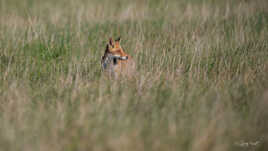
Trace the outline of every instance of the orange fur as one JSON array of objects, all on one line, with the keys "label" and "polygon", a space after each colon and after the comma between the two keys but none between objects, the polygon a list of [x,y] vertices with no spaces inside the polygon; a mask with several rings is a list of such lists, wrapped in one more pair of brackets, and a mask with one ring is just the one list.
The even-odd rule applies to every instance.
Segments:
[{"label": "orange fur", "polygon": [[102,63],[102,69],[107,72],[111,75],[113,75],[117,77],[120,75],[124,75],[131,76],[133,75],[135,68],[135,64],[131,56],[126,53],[125,52],[121,46],[120,43],[120,38],[114,41],[113,40],[111,37],[109,40],[109,43],[107,44],[105,52],[102,58],[101,65]]}]

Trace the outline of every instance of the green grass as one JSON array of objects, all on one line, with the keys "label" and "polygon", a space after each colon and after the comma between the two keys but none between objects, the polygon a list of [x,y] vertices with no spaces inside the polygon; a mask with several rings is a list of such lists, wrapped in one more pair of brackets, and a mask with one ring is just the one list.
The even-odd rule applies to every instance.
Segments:
[{"label": "green grass", "polygon": [[[217,0],[170,0],[166,1],[162,0],[133,1],[129,0],[89,0],[63,0],[59,1],[47,0],[0,0],[0,150],[6,151],[23,150],[46,150],[83,151],[87,150],[100,151],[104,150],[111,151],[189,150],[194,151],[256,150],[265,151],[268,147],[268,30],[268,2],[264,0],[221,1]],[[133,79],[110,79],[101,73],[100,59],[103,54],[108,38],[122,36],[122,46],[134,59],[137,65],[137,73]],[[236,145],[245,141],[249,146]],[[250,144],[259,141],[257,145]]]}]

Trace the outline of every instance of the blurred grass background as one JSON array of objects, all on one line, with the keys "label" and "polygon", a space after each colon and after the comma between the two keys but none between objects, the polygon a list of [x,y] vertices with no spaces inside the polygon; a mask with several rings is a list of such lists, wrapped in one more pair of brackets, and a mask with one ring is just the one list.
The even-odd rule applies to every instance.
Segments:
[{"label": "blurred grass background", "polygon": [[[266,151],[268,147],[268,34],[268,0],[135,0],[57,0],[0,0],[0,150],[6,151],[23,150],[27,151],[36,150],[45,151],[49,150],[82,151],[88,150],[97,151],[114,151],[187,150],[196,151],[255,150]],[[134,79],[109,80],[100,73],[100,60],[109,37],[117,37],[122,36],[122,47],[135,59],[137,66],[137,74]],[[244,142],[250,145],[240,145]]]}]

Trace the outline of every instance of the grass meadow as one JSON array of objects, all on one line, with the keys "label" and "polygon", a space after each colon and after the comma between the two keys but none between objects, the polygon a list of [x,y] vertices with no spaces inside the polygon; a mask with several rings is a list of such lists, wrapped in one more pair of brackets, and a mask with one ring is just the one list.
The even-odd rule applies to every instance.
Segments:
[{"label": "grass meadow", "polygon": [[[262,0],[87,0],[0,0],[0,151],[164,151],[266,151],[268,147],[268,0]],[[124,78],[118,79],[110,79],[101,73],[100,59],[104,52],[108,37],[122,37],[121,44],[127,53],[133,57],[137,66],[137,73],[133,79]]]}]

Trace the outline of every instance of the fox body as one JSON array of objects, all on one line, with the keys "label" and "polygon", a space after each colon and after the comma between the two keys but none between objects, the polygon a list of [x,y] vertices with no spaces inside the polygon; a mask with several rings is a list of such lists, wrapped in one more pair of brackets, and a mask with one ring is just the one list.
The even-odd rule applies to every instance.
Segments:
[{"label": "fox body", "polygon": [[129,76],[133,75],[133,71],[135,70],[135,64],[131,56],[130,56],[126,53],[124,51],[120,44],[120,38],[114,41],[113,40],[111,37],[109,40],[109,42],[106,46],[106,48],[101,60],[102,69],[107,73],[112,76],[118,77],[120,75],[125,75]]}]

